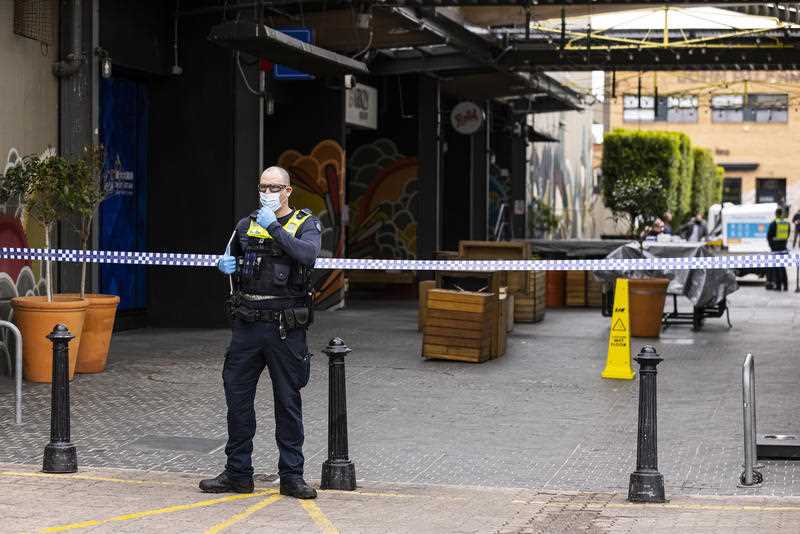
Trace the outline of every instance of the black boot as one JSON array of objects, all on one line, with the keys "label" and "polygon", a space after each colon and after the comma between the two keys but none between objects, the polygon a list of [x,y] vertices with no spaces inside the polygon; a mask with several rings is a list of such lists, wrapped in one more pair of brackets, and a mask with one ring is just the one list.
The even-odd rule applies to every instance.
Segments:
[{"label": "black boot", "polygon": [[245,480],[235,480],[230,478],[226,472],[223,472],[215,478],[202,480],[199,484],[200,489],[204,492],[209,493],[254,493],[254,487],[253,479]]},{"label": "black boot", "polygon": [[280,486],[280,494],[293,497],[300,499],[314,499],[317,497],[317,493],[315,489],[307,484],[302,478],[298,479],[293,479],[285,480],[281,479]]}]

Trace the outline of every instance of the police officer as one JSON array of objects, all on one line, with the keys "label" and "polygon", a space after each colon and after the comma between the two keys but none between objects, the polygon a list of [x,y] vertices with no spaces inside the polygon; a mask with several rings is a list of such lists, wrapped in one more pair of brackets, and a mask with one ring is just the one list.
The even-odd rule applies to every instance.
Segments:
[{"label": "police officer", "polygon": [[[787,254],[787,245],[790,233],[790,223],[783,216],[783,210],[779,207],[775,213],[775,219],[770,223],[767,233],[767,239],[771,250],[779,254]],[[777,267],[768,269],[768,277],[766,289],[784,290],[788,290],[788,279],[785,267]]]},{"label": "police officer", "polygon": [[227,406],[228,440],[225,450],[227,461],[224,471],[216,478],[200,481],[201,491],[212,493],[234,492],[249,493],[254,491],[252,459],[253,439],[256,429],[254,402],[257,383],[263,370],[267,368],[272,382],[281,494],[304,499],[316,498],[316,491],[303,480],[304,457],[302,450],[304,436],[300,390],[308,383],[310,369],[310,355],[306,342],[306,330],[312,321],[311,272],[320,248],[321,230],[319,221],[307,210],[293,210],[288,203],[292,190],[288,173],[280,167],[270,167],[262,173],[258,186],[261,208],[239,222],[218,265],[220,272],[231,276],[231,297],[228,303],[232,322],[232,339],[225,357],[223,379]]}]

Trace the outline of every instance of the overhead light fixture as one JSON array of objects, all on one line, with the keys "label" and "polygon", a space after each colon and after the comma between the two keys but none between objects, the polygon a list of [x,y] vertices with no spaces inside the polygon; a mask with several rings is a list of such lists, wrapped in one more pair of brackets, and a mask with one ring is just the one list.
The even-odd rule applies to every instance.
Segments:
[{"label": "overhead light fixture", "polygon": [[110,55],[108,51],[100,47],[95,48],[95,53],[100,60],[101,76],[105,79],[109,79],[112,75],[112,63]]}]

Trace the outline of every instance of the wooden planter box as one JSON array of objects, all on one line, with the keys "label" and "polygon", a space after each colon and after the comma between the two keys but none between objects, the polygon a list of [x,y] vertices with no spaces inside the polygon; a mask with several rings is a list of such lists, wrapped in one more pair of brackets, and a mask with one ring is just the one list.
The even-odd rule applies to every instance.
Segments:
[{"label": "wooden planter box", "polygon": [[422,331],[425,323],[425,317],[427,309],[426,303],[427,303],[427,291],[436,287],[436,282],[433,280],[426,280],[419,282],[418,297],[418,331]]},{"label": "wooden planter box", "polygon": [[465,271],[467,272],[437,272],[436,279],[436,288],[469,292],[475,292],[492,295],[495,307],[495,315],[492,319],[491,348],[491,357],[496,358],[504,354],[506,345],[505,339],[506,335],[505,327],[499,327],[506,319],[506,312],[501,309],[501,294],[508,291],[505,285],[507,271],[483,272]]},{"label": "wooden planter box", "polygon": [[566,276],[566,302],[567,306],[576,307],[601,307],[602,303],[602,283],[595,278],[589,271],[567,271]]},{"label": "wooden planter box", "polygon": [[437,289],[430,289],[427,293],[427,309],[423,337],[422,356],[429,359],[441,359],[481,363],[491,358],[493,333],[497,331],[497,296],[492,293],[483,293]]},{"label": "wooden planter box", "polygon": [[528,276],[528,284],[531,290],[525,293],[519,293],[514,296],[514,320],[517,322],[526,322],[528,323],[541,321],[544,317],[546,305],[545,299],[546,291],[546,273],[542,271],[533,271],[524,273]]},{"label": "wooden planter box", "polygon": [[[459,255],[460,259],[511,260],[526,260],[531,258],[531,250],[530,243],[518,241],[459,241]],[[524,293],[529,291],[527,272],[521,271],[508,271],[507,276],[507,284],[509,293]]]}]

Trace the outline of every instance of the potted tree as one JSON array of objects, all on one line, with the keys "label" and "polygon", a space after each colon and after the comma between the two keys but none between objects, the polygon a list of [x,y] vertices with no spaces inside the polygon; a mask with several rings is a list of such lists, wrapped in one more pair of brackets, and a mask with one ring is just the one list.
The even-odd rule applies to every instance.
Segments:
[{"label": "potted tree", "polygon": [[[86,146],[81,156],[73,165],[73,182],[65,195],[65,202],[72,213],[68,220],[80,238],[82,250],[88,250],[93,222],[100,205],[108,195],[103,170],[105,149],[100,145]],[[98,373],[105,370],[116,313],[120,298],[116,295],[86,293],[86,279],[87,261],[82,261],[80,293],[73,295],[87,300],[89,304],[86,313],[81,343],[77,358],[77,373]]]},{"label": "potted tree", "polygon": [[[35,382],[50,382],[52,378],[52,346],[46,337],[57,323],[65,324],[75,337],[69,344],[69,376],[71,380],[74,376],[86,309],[89,303],[80,297],[62,296],[53,296],[51,259],[46,257],[45,266],[46,296],[26,296],[13,298],[11,302],[15,320],[25,340],[23,347],[23,372],[26,379]],[[72,162],[64,158],[46,153],[42,155],[30,155],[23,158],[21,163],[7,170],[0,184],[0,200],[6,201],[10,198],[18,198],[26,213],[44,227],[45,249],[50,249],[52,232],[55,224],[69,212],[65,201],[70,189],[74,169]]]},{"label": "potted tree", "polygon": [[[666,211],[668,202],[667,193],[662,181],[653,173],[640,176],[629,175],[618,177],[610,191],[614,217],[618,219],[623,217],[628,222],[631,235],[637,236],[640,251],[643,251],[643,242],[646,230]],[[645,271],[634,271],[629,281],[629,300],[631,324],[631,335],[635,337],[656,337],[660,336],[663,312],[669,280],[665,278],[651,277]]]}]

